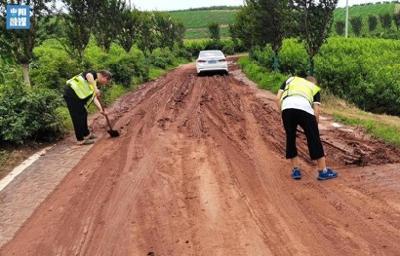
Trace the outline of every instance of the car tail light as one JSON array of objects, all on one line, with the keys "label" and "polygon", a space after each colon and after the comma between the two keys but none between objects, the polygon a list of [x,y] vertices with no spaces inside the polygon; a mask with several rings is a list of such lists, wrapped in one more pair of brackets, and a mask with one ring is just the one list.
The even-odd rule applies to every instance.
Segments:
[{"label": "car tail light", "polygon": [[219,59],[221,60],[217,60],[220,62],[226,62],[226,59]]},{"label": "car tail light", "polygon": [[198,60],[197,62],[201,63],[205,63],[207,61],[203,60]]}]

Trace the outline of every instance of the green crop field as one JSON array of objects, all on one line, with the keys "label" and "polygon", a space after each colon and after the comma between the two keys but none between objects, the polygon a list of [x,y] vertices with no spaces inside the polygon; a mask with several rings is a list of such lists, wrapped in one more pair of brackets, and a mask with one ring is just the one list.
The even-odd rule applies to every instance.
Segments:
[{"label": "green crop field", "polygon": [[[369,34],[368,27],[368,15],[376,15],[379,19],[379,15],[383,15],[388,13],[393,14],[400,10],[400,4],[394,3],[382,3],[380,4],[372,4],[356,6],[350,7],[349,12],[349,17],[361,17],[362,19],[363,26],[362,30],[362,34]],[[334,18],[334,22],[339,21],[345,21],[345,14],[346,16],[345,8],[339,8],[335,11]],[[376,32],[383,32],[383,29],[379,20],[377,27]],[[352,29],[350,24],[349,29],[350,34],[352,34]],[[395,25],[392,23],[392,29],[395,29]]]},{"label": "green crop field", "polygon": [[178,11],[174,11],[169,13],[172,17],[182,22],[185,26],[187,31],[185,37],[189,39],[208,38],[208,25],[215,22],[221,25],[221,37],[229,37],[229,32],[228,25],[234,23],[235,17],[237,10],[233,9],[222,10],[214,9],[210,9],[208,10],[194,10]]},{"label": "green crop field", "polygon": [[[172,17],[182,22],[186,28],[185,39],[196,39],[207,38],[209,37],[208,30],[208,24],[215,22],[221,25],[221,37],[229,37],[229,32],[228,25],[234,23],[236,12],[237,14],[238,9],[232,8],[225,9],[220,7],[215,7],[215,9],[211,8],[204,10],[190,10],[174,11],[168,12]],[[388,13],[392,14],[396,11],[400,11],[400,4],[392,3],[381,3],[379,4],[373,4],[354,6],[350,7],[350,17],[362,16],[363,22],[362,34],[368,34],[367,21],[369,15],[374,15],[379,16]],[[345,21],[345,8],[339,8],[335,11],[334,18],[335,21]],[[380,32],[383,30],[379,21],[376,32]],[[350,33],[352,33],[351,25],[350,27]]]},{"label": "green crop field", "polygon": [[[353,17],[360,16],[364,19],[367,19],[369,15],[375,15],[377,16],[389,13],[393,14],[395,10],[396,4],[394,3],[383,3],[381,4],[370,4],[366,5],[354,6],[350,7],[349,10],[350,17]],[[336,21],[340,20],[344,21],[346,13],[345,12],[345,8],[337,8],[334,15]]]}]

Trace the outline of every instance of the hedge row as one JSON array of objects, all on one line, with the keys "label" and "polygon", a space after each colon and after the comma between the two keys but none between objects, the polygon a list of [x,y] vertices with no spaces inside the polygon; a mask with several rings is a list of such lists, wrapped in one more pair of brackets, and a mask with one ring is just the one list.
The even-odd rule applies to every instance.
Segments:
[{"label": "hedge row", "polygon": [[[385,113],[395,115],[400,115],[400,41],[396,40],[357,38],[346,39],[342,38],[331,38],[321,49],[319,54],[315,57],[316,73],[317,77],[323,87],[328,89],[336,95],[354,103],[364,110],[371,111],[377,113]],[[284,42],[283,47],[280,53],[280,69],[284,74],[305,75],[307,68],[307,54],[302,44],[292,38]],[[272,67],[272,51],[269,46],[263,49],[257,49],[252,52],[251,57],[265,67]]]}]

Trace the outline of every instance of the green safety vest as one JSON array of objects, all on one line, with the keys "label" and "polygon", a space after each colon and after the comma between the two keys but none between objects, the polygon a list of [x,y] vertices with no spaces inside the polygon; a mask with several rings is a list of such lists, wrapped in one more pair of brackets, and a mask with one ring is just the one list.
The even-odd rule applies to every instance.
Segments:
[{"label": "green safety vest", "polygon": [[71,87],[79,98],[81,99],[85,99],[91,96],[86,105],[88,107],[95,97],[95,90],[94,86],[90,84],[87,80],[83,78],[82,74],[79,74],[67,81],[67,85]]},{"label": "green safety vest", "polygon": [[301,96],[307,99],[310,103],[312,106],[314,97],[321,89],[318,86],[305,79],[299,77],[295,77],[294,79],[287,84],[281,98],[281,105],[283,101],[283,100],[289,97],[294,95]]}]

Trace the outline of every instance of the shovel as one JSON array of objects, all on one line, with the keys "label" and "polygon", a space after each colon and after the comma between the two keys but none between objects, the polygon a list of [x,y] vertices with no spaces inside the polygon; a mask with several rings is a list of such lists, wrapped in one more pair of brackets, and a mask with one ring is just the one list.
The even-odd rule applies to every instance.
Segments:
[{"label": "shovel", "polygon": [[[114,130],[113,129],[110,121],[108,117],[108,115],[104,114],[105,118],[106,118],[107,124],[109,128],[109,130],[107,131],[112,138],[119,137],[120,135],[118,131]],[[104,113],[104,108],[101,103],[99,99],[99,101],[100,105],[103,110]]]}]

